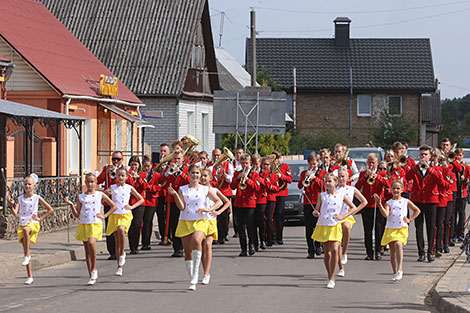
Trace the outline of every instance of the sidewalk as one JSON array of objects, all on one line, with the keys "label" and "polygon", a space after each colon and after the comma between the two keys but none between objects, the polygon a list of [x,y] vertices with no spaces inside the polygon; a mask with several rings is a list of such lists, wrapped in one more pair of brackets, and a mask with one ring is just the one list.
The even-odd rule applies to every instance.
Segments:
[{"label": "sidewalk", "polygon": [[[49,233],[39,233],[36,245],[31,245],[32,259],[31,259],[33,271],[43,268],[66,263],[73,260],[84,259],[84,251],[83,244],[74,238],[77,225],[70,227],[70,243],[68,243],[67,236],[67,229]],[[26,274],[25,267],[21,265],[24,255],[22,245],[16,240],[0,240],[0,282],[9,275],[20,273]],[[105,240],[97,242],[97,253],[107,253]]]},{"label": "sidewalk", "polygon": [[455,262],[441,278],[434,288],[430,291],[434,307],[441,313],[470,312],[470,292],[466,292],[466,288],[467,284],[470,280],[470,263],[466,263],[466,255],[462,252],[458,257]]}]

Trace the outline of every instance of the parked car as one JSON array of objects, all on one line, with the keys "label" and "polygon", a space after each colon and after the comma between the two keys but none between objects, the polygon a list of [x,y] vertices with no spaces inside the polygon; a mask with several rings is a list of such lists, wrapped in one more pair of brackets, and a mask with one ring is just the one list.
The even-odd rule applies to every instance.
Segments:
[{"label": "parked car", "polygon": [[464,153],[464,157],[462,161],[465,163],[465,164],[470,165],[470,148],[462,148]]},{"label": "parked car", "polygon": [[289,165],[291,173],[293,177],[293,182],[288,185],[288,195],[286,199],[284,207],[285,219],[285,223],[293,222],[300,223],[304,224],[303,199],[303,194],[302,190],[297,187],[301,172],[308,169],[308,164],[306,160],[291,160],[284,162]]},{"label": "parked car", "polygon": [[408,157],[412,158],[415,162],[419,162],[419,153],[420,155],[419,147],[409,147],[407,151],[407,153]]},{"label": "parked car", "polygon": [[351,147],[353,148],[349,148],[348,157],[354,160],[359,159],[363,159],[367,160],[368,155],[371,153],[375,153],[379,159],[379,163],[384,157],[384,151],[382,148],[378,147]]}]

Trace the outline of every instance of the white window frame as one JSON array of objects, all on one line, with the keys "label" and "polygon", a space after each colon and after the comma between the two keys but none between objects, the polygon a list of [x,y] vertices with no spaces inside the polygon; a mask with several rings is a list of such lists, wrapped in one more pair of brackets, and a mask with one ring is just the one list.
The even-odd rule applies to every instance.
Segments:
[{"label": "white window frame", "polygon": [[115,120],[115,145],[114,149],[111,150],[115,151],[122,151],[122,121],[120,120]]},{"label": "white window frame", "polygon": [[189,135],[195,136],[196,126],[195,112],[193,111],[187,111],[187,134],[191,134]]},{"label": "white window frame", "polygon": [[201,116],[201,121],[202,137],[203,149],[208,152],[209,148],[209,113],[202,113]]},{"label": "white window frame", "polygon": [[[357,116],[362,117],[371,117],[372,115],[372,96],[370,95],[357,95]],[[360,99],[367,97],[370,99],[370,108],[369,113],[361,113],[359,109],[360,107],[359,102],[360,104]]]},{"label": "white window frame", "polygon": [[[397,117],[402,116],[403,112],[402,105],[403,105],[403,101],[402,96],[399,96],[395,95],[393,96],[388,96],[388,112],[389,116],[393,116]],[[390,114],[390,98],[392,97],[399,98],[400,100],[400,113],[398,114]]]},{"label": "white window frame", "polygon": [[83,152],[84,156],[84,172],[90,172],[93,170],[92,167],[92,121],[91,119],[87,119],[84,124],[83,144],[84,146]]}]

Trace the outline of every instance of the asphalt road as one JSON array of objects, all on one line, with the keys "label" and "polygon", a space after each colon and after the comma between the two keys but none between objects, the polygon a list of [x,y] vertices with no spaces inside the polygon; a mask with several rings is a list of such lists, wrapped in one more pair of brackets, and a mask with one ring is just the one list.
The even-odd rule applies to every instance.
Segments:
[{"label": "asphalt road", "polygon": [[128,256],[122,277],[114,276],[116,265],[115,261],[107,261],[104,254],[100,255],[98,262],[99,279],[95,286],[87,286],[88,277],[84,260],[76,261],[57,267],[36,271],[34,285],[24,286],[24,273],[10,278],[0,288],[0,312],[137,312],[141,311],[162,312],[225,312],[385,312],[428,312],[432,310],[426,297],[428,291],[451,264],[458,248],[454,248],[452,255],[447,255],[432,263],[418,263],[413,229],[410,229],[411,239],[405,248],[404,279],[399,282],[392,282],[388,252],[381,261],[366,261],[362,237],[362,223],[359,218],[354,228],[345,278],[336,278],[336,287],[332,290],[326,289],[327,278],[322,256],[311,260],[306,259],[306,247],[303,227],[285,227],[285,245],[274,246],[251,257],[239,258],[238,240],[232,238],[228,244],[215,246],[210,282],[209,286],[199,285],[196,291],[188,291],[189,279],[182,258],[170,258],[171,248],[153,245],[151,250]]}]

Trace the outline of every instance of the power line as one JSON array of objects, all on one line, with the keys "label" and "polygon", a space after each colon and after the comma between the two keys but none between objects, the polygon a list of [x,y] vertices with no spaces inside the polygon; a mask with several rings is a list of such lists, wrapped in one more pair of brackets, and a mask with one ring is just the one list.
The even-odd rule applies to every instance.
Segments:
[{"label": "power line", "polygon": [[440,81],[439,84],[454,88],[463,90],[470,91],[470,87],[463,87],[450,84],[445,83]]},{"label": "power line", "polygon": [[[466,8],[443,13],[414,18],[397,21],[393,22],[374,24],[358,26],[354,26],[354,28],[367,28],[385,26],[393,25],[410,22],[421,20],[448,15],[452,14],[459,13],[470,10],[470,8]],[[281,33],[306,33],[315,32],[330,31],[331,29],[321,28],[323,29],[303,30],[262,30],[258,32],[265,32],[274,33],[272,32]]]},{"label": "power line", "polygon": [[260,7],[256,7],[263,10],[278,11],[288,13],[311,14],[339,14],[343,13],[348,14],[363,14],[380,13],[395,12],[413,10],[417,10],[421,9],[448,6],[456,5],[464,3],[469,3],[470,1],[466,0],[467,1],[461,1],[449,3],[439,4],[424,6],[416,7],[400,8],[390,9],[376,10],[354,11],[316,11],[300,10],[282,9],[278,8]]}]

